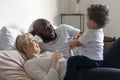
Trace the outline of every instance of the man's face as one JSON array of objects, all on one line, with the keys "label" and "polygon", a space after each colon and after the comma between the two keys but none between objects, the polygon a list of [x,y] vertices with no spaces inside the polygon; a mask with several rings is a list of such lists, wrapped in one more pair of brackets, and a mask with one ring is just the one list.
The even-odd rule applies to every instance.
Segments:
[{"label": "man's face", "polygon": [[36,30],[36,34],[43,39],[43,41],[47,40],[45,41],[51,41],[55,39],[56,35],[55,31],[53,27],[50,23],[48,23],[45,25],[40,26],[40,28]]}]

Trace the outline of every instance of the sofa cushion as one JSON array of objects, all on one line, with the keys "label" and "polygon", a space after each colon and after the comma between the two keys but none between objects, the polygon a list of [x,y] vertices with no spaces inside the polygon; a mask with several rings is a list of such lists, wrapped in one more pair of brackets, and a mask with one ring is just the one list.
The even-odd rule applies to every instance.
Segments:
[{"label": "sofa cushion", "polygon": [[112,44],[104,53],[104,59],[103,66],[106,67],[119,68],[120,68],[120,38],[119,38],[113,43]]},{"label": "sofa cushion", "polygon": [[[6,80],[31,80],[31,78],[25,73],[24,68],[24,64],[27,59],[28,58],[24,57],[26,56],[16,50],[0,50],[0,76]],[[0,79],[1,80],[1,77]]]},{"label": "sofa cushion", "polygon": [[[102,67],[98,68],[94,68],[82,71],[83,75],[83,79],[86,80],[120,80],[120,69],[112,68],[107,68]],[[79,80],[80,80],[80,79],[79,78]]]}]

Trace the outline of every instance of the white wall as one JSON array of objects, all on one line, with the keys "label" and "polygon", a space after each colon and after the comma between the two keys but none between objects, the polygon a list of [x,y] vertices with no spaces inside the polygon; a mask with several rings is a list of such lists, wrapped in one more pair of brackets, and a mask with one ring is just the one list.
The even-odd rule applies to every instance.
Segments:
[{"label": "white wall", "polygon": [[105,29],[104,27],[104,31],[106,35],[117,36],[115,37],[120,37],[120,15],[119,17],[120,13],[120,9],[119,11],[120,5],[119,6],[120,0],[96,0],[95,4],[96,3],[101,3],[105,4],[109,6],[110,14],[110,21],[108,25],[107,25]]},{"label": "white wall", "polygon": [[[61,13],[69,13],[74,14],[76,9],[76,0],[64,0],[66,1],[62,0],[62,6]],[[64,22],[63,20],[63,22],[73,26],[79,29],[80,27],[80,17],[78,16],[67,16],[63,17]],[[92,0],[81,0],[79,4],[80,12],[81,13],[82,13],[86,14],[86,10],[89,5],[90,5],[91,1]],[[86,18],[86,17],[85,16],[85,18]],[[86,24],[86,21],[85,22]],[[84,25],[85,25],[85,24],[84,23]],[[86,27],[85,28],[86,30]]]},{"label": "white wall", "polygon": [[[15,24],[19,26],[19,28],[24,29],[22,30],[27,31],[30,25],[35,19],[40,18],[45,18],[49,20],[52,24],[57,25],[60,23],[60,13],[74,13],[75,11],[75,0],[0,0],[0,29],[3,25],[8,24]],[[120,0],[81,0],[80,3],[80,12],[86,14],[86,10],[89,5],[93,3],[103,3],[109,6],[110,12],[110,21],[108,25],[104,29],[105,35],[112,36],[120,37],[120,27],[119,29],[120,22],[120,15],[119,17],[120,12],[119,7],[120,7],[119,2],[120,4]],[[75,22],[77,23],[74,25],[78,26],[79,22]],[[71,21],[74,22],[74,21],[75,20]]]},{"label": "white wall", "polygon": [[[120,15],[119,17],[120,12],[119,7],[120,9],[120,4],[119,6],[120,0],[81,0],[79,5],[80,11],[81,13],[85,13],[86,14],[87,7],[91,5],[90,4],[96,3],[100,3],[105,4],[109,6],[110,14],[110,21],[108,25],[107,23],[107,25],[104,29],[104,31],[105,35],[112,36],[112,37],[117,36],[115,37],[120,37],[120,26],[119,28],[120,22]],[[63,14],[64,13],[74,13],[75,11],[75,0],[67,0],[63,3],[62,4],[63,10],[61,10]],[[76,23],[76,27],[77,25],[78,24],[80,23]],[[65,6],[65,10],[64,8]]]},{"label": "white wall", "polygon": [[3,25],[10,24],[15,24],[19,26],[19,28],[20,28],[26,32],[33,21],[38,18],[44,18],[48,19],[51,23],[55,25],[59,24],[59,21],[60,17],[59,19],[60,5],[60,0],[0,0],[0,29]]}]

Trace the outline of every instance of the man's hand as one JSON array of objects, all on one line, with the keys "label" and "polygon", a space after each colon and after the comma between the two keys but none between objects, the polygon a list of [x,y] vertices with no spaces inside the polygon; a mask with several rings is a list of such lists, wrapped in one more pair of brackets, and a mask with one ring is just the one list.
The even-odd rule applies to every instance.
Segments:
[{"label": "man's hand", "polygon": [[72,49],[75,47],[73,41],[74,43],[75,38],[73,38],[69,40],[68,43],[69,47]]},{"label": "man's hand", "polygon": [[74,55],[71,47],[68,47],[69,57]]}]

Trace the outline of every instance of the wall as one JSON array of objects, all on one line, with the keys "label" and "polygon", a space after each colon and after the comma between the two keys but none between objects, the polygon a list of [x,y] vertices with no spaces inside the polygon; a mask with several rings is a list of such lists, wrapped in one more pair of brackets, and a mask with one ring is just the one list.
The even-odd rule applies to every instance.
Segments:
[{"label": "wall", "polygon": [[[66,1],[62,0],[62,6],[61,13],[69,13],[74,14],[75,13],[76,5],[76,0],[64,0]],[[80,18],[77,16],[71,16],[73,17],[69,16],[67,16],[63,17],[64,22],[63,20],[63,22],[73,26],[79,29],[80,27],[79,28],[80,24]],[[82,13],[86,14],[86,10],[89,5],[91,2],[90,1],[92,0],[81,0],[79,5],[80,11],[80,13]],[[85,24],[86,22],[86,21],[85,19]],[[86,17],[84,18],[86,19]],[[86,30],[86,27],[85,28]]]},{"label": "wall", "polygon": [[106,35],[117,36],[115,37],[120,37],[120,15],[119,17],[120,12],[119,7],[120,7],[119,2],[120,4],[120,0],[96,0],[95,4],[96,3],[101,3],[105,4],[109,6],[110,14],[110,21],[108,25],[107,24],[106,28],[104,28],[104,31]]},{"label": "wall", "polygon": [[38,18],[45,18],[49,20],[52,24],[57,25],[58,25],[60,21],[59,22],[60,17],[59,19],[60,7],[60,2],[61,4],[60,0],[0,0],[0,29],[3,25],[10,24],[17,24],[15,25],[19,26],[19,28],[26,32],[33,21]]},{"label": "wall", "polygon": [[[30,25],[33,21],[34,20],[38,18],[45,18],[49,20],[52,24],[56,25],[60,24],[60,13],[74,13],[75,11],[75,0],[0,0],[0,29],[3,25],[8,24],[17,24],[22,30],[27,31]],[[120,7],[119,2],[120,4],[120,0],[81,0],[80,3],[79,8],[80,6],[80,12],[86,14],[86,10],[89,5],[93,3],[103,3],[109,6],[110,12],[110,21],[106,28],[104,28],[105,35],[112,36],[120,37],[120,30],[119,26],[120,24],[119,19],[120,21],[119,13],[120,15],[120,10],[117,9]],[[79,22],[76,22],[75,26],[78,26]],[[74,22],[74,17],[73,20],[72,22]]]},{"label": "wall", "polygon": [[[119,32],[120,28],[120,26],[119,28],[120,23],[119,19],[120,21],[120,15],[119,17],[120,12],[119,7],[120,7],[119,2],[120,4],[120,0],[81,0],[79,6],[81,14],[82,13],[86,14],[86,10],[89,5],[90,7],[90,4],[96,3],[100,3],[105,4],[109,6],[110,14],[110,21],[108,25],[107,23],[107,25],[104,29],[105,36],[106,35],[110,36],[115,37],[113,36],[119,37],[120,35],[120,30]],[[76,4],[75,6],[75,0],[67,0],[63,3],[62,4],[63,8],[61,9],[63,9],[61,13],[74,13],[75,12],[75,8]],[[77,21],[75,26],[77,26],[79,23],[77,23]],[[64,6],[65,8],[67,10],[64,10]],[[69,19],[68,20],[69,22]]]}]

